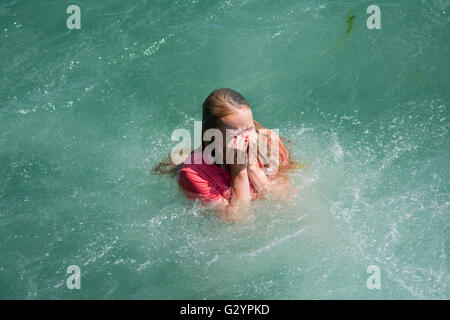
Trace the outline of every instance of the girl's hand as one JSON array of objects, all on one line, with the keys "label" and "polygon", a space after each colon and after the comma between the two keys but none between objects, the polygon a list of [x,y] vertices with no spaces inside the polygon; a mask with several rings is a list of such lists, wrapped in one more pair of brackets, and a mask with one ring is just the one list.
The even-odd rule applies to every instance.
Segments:
[{"label": "girl's hand", "polygon": [[233,137],[228,142],[226,148],[226,162],[229,166],[231,171],[232,177],[236,175],[247,167],[248,161],[247,148],[248,150],[248,138],[241,134]]},{"label": "girl's hand", "polygon": [[248,176],[252,184],[260,195],[264,193],[269,183],[269,181],[266,175],[263,170],[259,167],[258,160],[259,155],[258,154],[258,133],[254,129],[247,132],[249,141],[248,154],[248,166],[247,168]]},{"label": "girl's hand", "polygon": [[258,135],[255,129],[253,129],[246,132],[248,139],[248,166],[258,166]]}]

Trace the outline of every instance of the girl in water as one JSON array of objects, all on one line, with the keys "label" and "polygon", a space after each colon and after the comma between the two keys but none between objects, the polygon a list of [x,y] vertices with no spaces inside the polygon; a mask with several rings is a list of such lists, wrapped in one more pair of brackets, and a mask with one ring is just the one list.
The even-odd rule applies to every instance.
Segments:
[{"label": "girl in water", "polygon": [[[181,188],[186,194],[189,199],[198,199],[214,208],[220,218],[226,221],[238,221],[247,215],[250,201],[259,198],[266,197],[281,196],[289,192],[291,186],[285,172],[295,164],[290,159],[288,149],[274,132],[265,128],[254,120],[250,106],[246,99],[240,94],[232,89],[222,88],[214,91],[207,97],[203,104],[202,125],[202,134],[203,140],[208,136],[208,132],[221,133],[212,136],[210,141],[202,141],[202,149],[193,151],[185,160],[178,172],[178,181]],[[156,173],[164,172],[162,163],[155,168]],[[223,141],[219,141],[219,137],[223,137]],[[226,162],[222,161],[226,156]]]}]

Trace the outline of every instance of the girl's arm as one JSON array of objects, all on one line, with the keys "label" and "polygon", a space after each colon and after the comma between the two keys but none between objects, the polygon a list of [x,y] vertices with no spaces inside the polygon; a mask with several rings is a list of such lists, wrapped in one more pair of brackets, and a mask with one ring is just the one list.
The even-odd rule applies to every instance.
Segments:
[{"label": "girl's arm", "polygon": [[[251,195],[249,178],[247,169],[248,161],[246,154],[248,146],[248,142],[242,135],[230,143],[229,148],[232,148],[234,153],[234,159],[233,163],[229,165],[231,176],[231,180],[232,196],[230,201],[223,199],[215,204],[219,217],[225,221],[235,222],[242,219],[243,217],[247,216],[249,204],[251,200]],[[243,164],[238,163],[238,160],[244,158],[246,159]],[[244,157],[239,157],[239,153],[243,153]]]},{"label": "girl's arm", "polygon": [[245,217],[248,213],[248,209],[251,198],[249,179],[246,169],[243,169],[238,172],[232,172],[231,176],[232,184],[232,197],[230,201],[223,198],[215,203],[214,204],[220,218],[225,221],[230,222],[236,222],[240,220]]},{"label": "girl's arm", "polygon": [[261,168],[257,165],[248,165],[248,175],[250,180],[252,184],[255,188],[258,193],[264,198],[270,197],[274,197],[276,198],[288,194],[291,189],[291,186],[289,180],[286,176],[280,175],[273,178],[269,179]]}]

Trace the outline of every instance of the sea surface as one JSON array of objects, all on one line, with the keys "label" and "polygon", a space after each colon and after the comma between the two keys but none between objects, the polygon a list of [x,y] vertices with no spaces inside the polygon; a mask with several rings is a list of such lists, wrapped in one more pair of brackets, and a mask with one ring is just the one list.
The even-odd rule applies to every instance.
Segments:
[{"label": "sea surface", "polygon": [[[0,299],[450,299],[450,264],[450,0],[311,1],[228,0],[224,1],[130,1],[0,0]],[[294,158],[306,165],[290,174],[296,190],[288,201],[262,201],[253,204],[250,222],[226,225],[195,203],[187,200],[173,177],[153,175],[152,168],[169,154],[178,142],[170,140],[173,130],[183,128],[193,132],[194,121],[201,121],[201,103],[212,90],[226,86],[240,92],[249,102],[256,120],[290,140],[288,145]],[[81,29],[68,29],[66,8],[76,3],[81,11]],[[374,3],[381,9],[381,29],[367,29],[368,7]],[[68,266],[79,266],[81,289],[68,289]],[[380,289],[368,287],[371,265],[378,270]]]}]

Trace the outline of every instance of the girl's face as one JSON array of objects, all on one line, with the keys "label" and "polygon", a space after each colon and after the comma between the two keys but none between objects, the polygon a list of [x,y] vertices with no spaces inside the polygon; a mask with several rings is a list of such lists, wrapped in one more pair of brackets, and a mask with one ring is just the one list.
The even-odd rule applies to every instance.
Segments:
[{"label": "girl's face", "polygon": [[224,139],[223,144],[223,151],[222,155],[226,155],[226,149],[229,141],[235,137],[241,136],[247,138],[253,133],[257,134],[256,133],[251,108],[243,108],[238,110],[234,113],[220,118],[220,130]]},{"label": "girl's face", "polygon": [[242,109],[238,109],[235,113],[225,116],[220,119],[221,125],[222,123],[221,129],[222,133],[226,138],[226,134],[234,136],[244,135],[248,135],[251,130],[255,130],[253,119],[252,112],[250,108],[244,108]]}]

